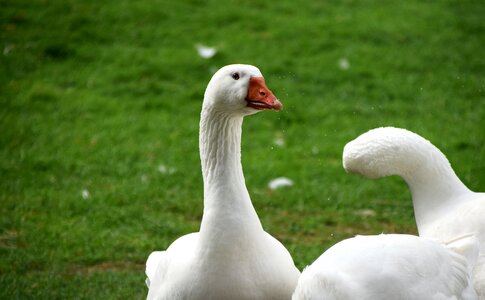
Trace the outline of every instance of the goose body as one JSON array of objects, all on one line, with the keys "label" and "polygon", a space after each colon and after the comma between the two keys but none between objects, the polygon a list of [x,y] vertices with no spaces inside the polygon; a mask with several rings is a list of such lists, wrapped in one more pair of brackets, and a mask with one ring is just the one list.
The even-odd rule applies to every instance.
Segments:
[{"label": "goose body", "polygon": [[468,189],[456,175],[445,155],[426,139],[414,133],[404,129],[389,127],[370,130],[349,143],[344,148],[343,162],[344,168],[349,172],[357,173],[370,178],[377,178],[393,175],[401,176],[406,182],[410,188],[419,235],[444,241],[468,234],[473,234],[479,242],[479,257],[473,272],[474,286],[481,299],[485,299],[485,193],[477,193]]},{"label": "goose body", "polygon": [[166,251],[153,252],[148,258],[146,268],[149,291],[147,299],[242,299],[290,299],[300,274],[289,253],[281,243],[264,231],[249,196],[245,183],[240,158],[241,128],[244,116],[253,114],[264,109],[281,109],[282,105],[266,86],[259,70],[255,67],[247,65],[231,65],[222,68],[214,74],[205,92],[201,115],[199,140],[204,186],[204,211],[200,231],[183,236],[171,244]]},{"label": "goose body", "polygon": [[359,236],[342,241],[333,246],[325,252],[311,265],[302,272],[297,287],[293,296],[293,300],[351,300],[355,299],[370,300],[431,300],[460,299],[464,300],[478,299],[471,283],[469,273],[469,267],[476,257],[477,246],[474,238],[466,237],[449,245],[445,246],[432,240],[411,235],[393,234],[368,236]]}]

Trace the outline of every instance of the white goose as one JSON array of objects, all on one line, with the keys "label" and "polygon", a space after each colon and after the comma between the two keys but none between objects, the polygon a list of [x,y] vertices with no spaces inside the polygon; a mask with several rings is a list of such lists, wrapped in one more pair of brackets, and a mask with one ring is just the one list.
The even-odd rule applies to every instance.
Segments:
[{"label": "white goose", "polygon": [[299,276],[299,271],[295,266],[289,253],[281,243],[264,231],[249,196],[245,183],[240,158],[242,117],[267,109],[281,110],[282,105],[265,85],[261,72],[256,67],[247,65],[230,65],[222,68],[213,75],[205,92],[200,121],[200,153],[204,183],[204,211],[200,231],[183,236],[172,243],[166,251],[153,252],[148,258],[146,266],[147,282],[149,286],[148,299],[290,299]]},{"label": "white goose", "polygon": [[406,182],[411,190],[416,221],[420,236],[433,238],[443,241],[450,240],[465,234],[473,233],[479,242],[480,250],[478,261],[473,272],[475,288],[481,299],[485,299],[485,193],[476,193],[469,190],[456,175],[444,154],[427,140],[416,134],[404,129],[388,127],[374,129],[360,136],[346,145],[344,149],[343,162],[346,171],[360,174],[372,178],[394,175],[401,176]]},{"label": "white goose", "polygon": [[313,264],[304,269],[300,277],[292,300],[352,300],[356,299],[369,300],[454,300],[458,299],[465,300],[477,299],[469,274],[471,266],[476,259],[478,248],[475,237],[464,237],[445,246],[433,240],[412,235],[390,234],[382,235],[359,236],[342,241],[333,246],[322,254]]},{"label": "white goose", "polygon": [[477,239],[471,234],[461,236],[443,243],[427,238],[410,235],[396,234],[380,234],[382,235],[359,236],[342,241],[333,246],[325,252],[312,264],[302,272],[293,296],[293,300],[349,300],[353,299],[374,300],[401,299],[400,300],[459,299],[466,300],[477,299],[477,295],[472,284],[471,273],[478,256],[479,247]]}]

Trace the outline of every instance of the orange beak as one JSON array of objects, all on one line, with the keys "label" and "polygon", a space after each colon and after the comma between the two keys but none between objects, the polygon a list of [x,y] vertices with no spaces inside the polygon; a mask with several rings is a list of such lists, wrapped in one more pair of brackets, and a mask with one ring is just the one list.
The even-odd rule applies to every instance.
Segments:
[{"label": "orange beak", "polygon": [[283,107],[282,103],[276,98],[266,85],[263,77],[251,77],[249,81],[248,93],[246,99],[247,103],[247,107],[250,107],[259,110],[272,109],[276,111],[280,111]]}]

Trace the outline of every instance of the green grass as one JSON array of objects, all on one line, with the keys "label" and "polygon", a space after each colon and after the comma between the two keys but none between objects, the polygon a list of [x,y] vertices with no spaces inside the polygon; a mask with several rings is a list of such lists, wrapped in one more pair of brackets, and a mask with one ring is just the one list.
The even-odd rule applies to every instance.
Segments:
[{"label": "green grass", "polygon": [[[331,244],[356,234],[375,234],[383,232],[416,233],[409,192],[401,178],[389,178],[373,181],[345,174],[341,166],[341,153],[345,143],[371,128],[390,125],[407,128],[428,138],[447,155],[459,176],[473,190],[485,190],[485,22],[485,4],[481,1],[233,1],[222,5],[219,1],[100,1],[83,0],[47,1],[3,0],[0,12],[0,256],[0,299],[143,299],[146,294],[143,269],[146,256],[153,250],[166,248],[175,238],[198,229],[202,210],[202,186],[197,145],[198,122],[203,92],[213,70],[230,63],[249,63],[260,67],[269,86],[286,106],[279,114],[267,112],[246,119],[243,130],[243,163],[247,184],[264,227],[286,245],[300,268],[310,263]],[[271,192],[266,187],[268,180],[282,175],[295,180],[295,186]],[[219,53],[208,61],[197,56],[194,46],[197,42],[218,47]],[[176,170],[171,174],[162,174],[158,169],[161,164]],[[338,66],[341,59],[346,59],[351,67],[344,71]],[[273,143],[276,138],[285,139],[282,148]],[[376,214],[363,217],[368,208]],[[87,200],[82,197],[83,189],[89,192]]]}]

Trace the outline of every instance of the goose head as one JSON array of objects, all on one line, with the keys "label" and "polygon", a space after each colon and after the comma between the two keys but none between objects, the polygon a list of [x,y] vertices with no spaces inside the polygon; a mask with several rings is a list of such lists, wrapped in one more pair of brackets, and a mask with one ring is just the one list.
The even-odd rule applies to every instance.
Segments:
[{"label": "goose head", "polygon": [[273,110],[277,111],[281,110],[283,106],[280,101],[276,98],[266,85],[263,76],[258,68],[250,65],[235,64],[226,66],[220,69],[214,74],[207,87],[204,97],[203,107],[207,108],[211,108],[218,111],[243,116],[253,114],[263,110]]},{"label": "goose head", "polygon": [[386,176],[397,175],[401,176],[405,178],[416,174],[432,165],[439,158],[443,161],[442,154],[428,141],[414,133],[404,129],[389,127],[383,127],[370,130],[345,145],[343,153],[343,167],[347,172],[359,174],[371,178],[378,178]]}]

